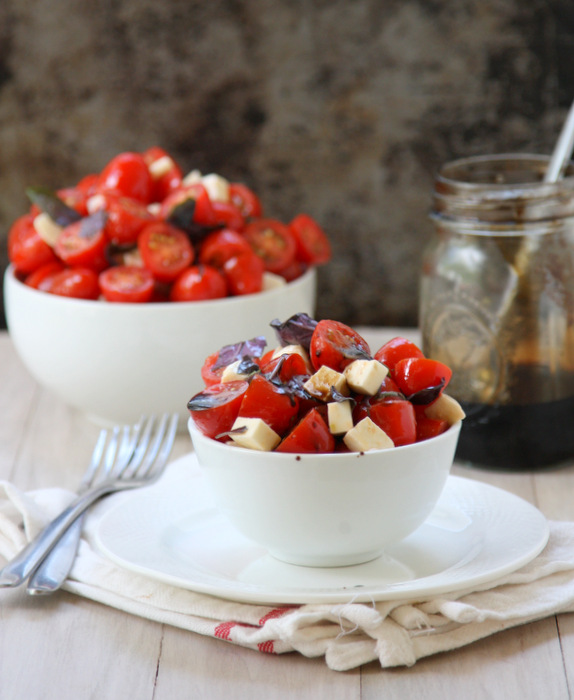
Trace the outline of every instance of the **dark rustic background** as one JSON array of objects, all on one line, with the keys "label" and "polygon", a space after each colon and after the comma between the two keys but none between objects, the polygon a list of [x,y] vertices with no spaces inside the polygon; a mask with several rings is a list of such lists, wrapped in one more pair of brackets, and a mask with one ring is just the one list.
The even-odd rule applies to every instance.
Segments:
[{"label": "dark rustic background", "polygon": [[197,168],[247,182],[262,196],[268,214],[286,219],[303,210],[317,218],[329,234],[335,251],[332,263],[321,271],[318,314],[357,324],[417,324],[417,281],[422,249],[432,230],[427,217],[433,174],[440,164],[455,157],[501,151],[550,153],[574,93],[574,5],[571,0],[293,0],[51,0],[1,0],[0,15],[0,268],[7,266],[6,235],[11,221],[26,209],[25,185],[64,186],[101,167],[120,150],[141,150],[157,143],[173,153],[185,169]]}]

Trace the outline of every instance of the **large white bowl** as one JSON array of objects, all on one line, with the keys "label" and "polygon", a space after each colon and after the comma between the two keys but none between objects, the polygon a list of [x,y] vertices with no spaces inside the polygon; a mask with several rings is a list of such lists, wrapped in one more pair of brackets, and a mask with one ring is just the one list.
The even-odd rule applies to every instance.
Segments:
[{"label": "large white bowl", "polygon": [[386,546],[401,540],[417,529],[431,513],[441,494],[450,471],[461,426],[459,422],[437,437],[410,445],[364,453],[296,454],[260,452],[218,442],[203,435],[190,417],[188,426],[198,461],[210,485],[219,509],[241,533],[268,550],[271,555],[288,563],[319,567],[342,566],[366,562],[379,556]]},{"label": "large white bowl", "polygon": [[271,347],[277,344],[274,330],[267,324],[274,318],[284,320],[298,312],[315,313],[316,273],[312,268],[298,279],[286,285],[257,294],[200,302],[130,304],[70,299],[38,291],[20,283],[11,267],[5,272],[4,287],[5,308],[9,333],[22,360],[34,378],[41,384],[100,424],[133,423],[143,414],[179,412],[183,429],[189,415],[186,406],[191,396],[203,387],[200,370],[205,358],[223,345],[239,342],[264,333]]}]

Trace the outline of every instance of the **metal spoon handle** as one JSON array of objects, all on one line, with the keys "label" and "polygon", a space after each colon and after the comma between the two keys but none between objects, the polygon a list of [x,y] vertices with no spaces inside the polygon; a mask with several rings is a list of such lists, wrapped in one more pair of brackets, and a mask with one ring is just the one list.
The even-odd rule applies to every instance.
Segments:
[{"label": "metal spoon handle", "polygon": [[547,169],[544,178],[544,182],[548,183],[555,182],[561,178],[571,157],[574,146],[574,101],[568,114],[553,152]]}]

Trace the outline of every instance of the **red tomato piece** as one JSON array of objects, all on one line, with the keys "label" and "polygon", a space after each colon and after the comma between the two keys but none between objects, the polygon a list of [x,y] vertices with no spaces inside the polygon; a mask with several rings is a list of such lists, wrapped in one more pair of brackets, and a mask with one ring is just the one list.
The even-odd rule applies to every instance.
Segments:
[{"label": "red tomato piece", "polygon": [[229,194],[231,202],[238,208],[245,219],[256,218],[260,218],[263,212],[261,202],[255,193],[243,183],[230,183],[229,188]]},{"label": "red tomato piece", "polygon": [[332,320],[323,320],[318,323],[313,332],[310,345],[310,357],[312,365],[317,371],[323,364],[339,372],[356,359],[370,359],[370,349],[366,341],[355,330],[340,322]]},{"label": "red tomato piece", "polygon": [[277,273],[292,264],[296,255],[296,246],[294,237],[289,228],[279,221],[272,219],[257,219],[249,223],[245,228],[244,235],[254,251],[264,262],[266,271]]},{"label": "red tomato piece", "polygon": [[287,382],[295,376],[309,376],[310,372],[304,359],[298,353],[284,354],[274,359],[272,359],[261,365],[262,372],[269,374],[274,372],[279,367],[278,373],[279,379],[283,382]]},{"label": "red tomato piece", "polygon": [[257,293],[262,290],[263,282],[264,264],[260,257],[251,251],[241,253],[227,260],[223,266],[223,273],[226,279],[230,294],[236,296]]},{"label": "red tomato piece", "polygon": [[391,374],[394,372],[395,365],[402,359],[407,359],[411,357],[424,357],[423,353],[416,344],[403,337],[395,337],[386,343],[375,353],[374,358],[386,366]]},{"label": "red tomato piece", "polygon": [[222,298],[227,296],[227,284],[225,278],[216,268],[207,265],[199,264],[201,265],[188,267],[175,279],[170,292],[170,301],[176,302],[208,300]]},{"label": "red tomato piece", "polygon": [[231,202],[212,201],[212,206],[216,220],[217,225],[226,227],[240,232],[245,226],[245,220],[239,208]]},{"label": "red tomato piece", "polygon": [[153,182],[146,162],[141,154],[130,152],[124,152],[114,157],[105,167],[99,177],[97,186],[99,191],[104,192],[108,191],[119,192],[123,195],[147,204],[152,200]]},{"label": "red tomato piece", "polygon": [[82,216],[87,216],[88,212],[86,203],[88,198],[86,192],[78,187],[71,187],[69,188],[64,188],[57,191],[57,195],[68,207],[72,208]]},{"label": "red tomato piece", "polygon": [[448,384],[452,375],[452,371],[449,367],[438,361],[422,357],[411,357],[399,361],[395,366],[393,379],[407,398],[420,391],[441,385],[442,383],[444,389]]},{"label": "red tomato piece", "polygon": [[[248,383],[244,381],[236,381],[220,384],[216,384],[209,386],[203,391],[193,397],[188,403],[187,407],[198,428],[207,436],[214,439],[219,435],[230,431],[237,417],[244,395],[248,388]],[[220,441],[227,441],[228,437],[220,437]]]},{"label": "red tomato piece", "polygon": [[154,217],[148,210],[146,205],[141,202],[117,193],[103,193],[103,209],[107,212],[106,233],[110,241],[118,245],[132,245],[136,243],[139,234],[146,225],[154,221]]},{"label": "red tomato piece", "polygon": [[335,440],[333,436],[330,432],[327,424],[320,414],[317,409],[311,409],[277,447],[275,451],[286,453],[329,453],[334,451],[335,447]]},{"label": "red tomato piece", "polygon": [[251,253],[251,247],[244,237],[239,233],[226,227],[209,234],[202,242],[199,257],[200,262],[220,268],[231,258],[242,253]]},{"label": "red tomato piece", "polygon": [[179,207],[185,205],[189,207],[191,212],[187,217],[195,224],[208,227],[217,225],[215,214],[212,204],[206,189],[201,183],[194,183],[189,185],[183,185],[166,197],[162,203],[160,213],[160,218],[164,219],[168,219],[174,215],[174,211]]},{"label": "red tomato piece", "polygon": [[52,262],[42,266],[27,276],[24,281],[26,285],[43,291],[51,284],[51,278],[65,268],[64,264],[59,261]]},{"label": "red tomato piece", "polygon": [[45,278],[42,285],[42,290],[55,295],[83,299],[94,300],[98,299],[100,292],[98,281],[98,275],[94,270],[85,268],[65,268],[60,272],[52,276]]},{"label": "red tomato piece", "polygon": [[195,253],[187,235],[182,231],[166,222],[158,221],[144,227],[138,237],[138,248],[144,264],[159,282],[170,282],[176,279],[193,261]]},{"label": "red tomato piece", "polygon": [[395,398],[386,399],[386,398],[369,397],[358,403],[353,412],[354,424],[367,416],[388,435],[396,446],[411,444],[416,441],[417,433],[417,424],[415,412],[413,405],[405,399]]},{"label": "red tomato piece", "polygon": [[161,202],[170,194],[180,186],[183,178],[183,174],[181,169],[170,155],[162,148],[155,146],[148,149],[142,154],[145,161],[149,168],[153,183],[151,201],[156,202]]},{"label": "red tomato piece", "polygon": [[291,264],[281,270],[278,274],[282,277],[288,282],[290,282],[300,277],[306,270],[307,266],[298,260],[294,260]]},{"label": "red tomato piece", "polygon": [[73,223],[63,229],[54,247],[55,254],[69,266],[87,267],[99,272],[105,269],[108,265],[106,254],[107,239],[105,233],[105,219],[104,215],[97,216],[93,215]]},{"label": "red tomato piece", "polygon": [[331,248],[330,243],[324,231],[314,219],[306,214],[300,214],[290,222],[289,227],[295,239],[296,245],[296,256],[298,260],[310,265],[319,265],[327,263],[331,258]]},{"label": "red tomato piece", "polygon": [[34,216],[29,213],[20,217],[12,224],[8,236],[8,254],[10,261],[14,266],[16,272],[26,275],[46,264],[56,261],[56,257],[52,249],[39,235],[33,225]]},{"label": "red tomato piece", "polygon": [[99,175],[94,173],[83,177],[76,185],[76,188],[80,190],[84,195],[87,199],[97,193],[97,189],[99,180]]},{"label": "red tomato piece", "polygon": [[99,276],[99,284],[104,298],[110,302],[141,303],[150,301],[154,290],[154,279],[152,273],[147,268],[132,266],[115,266],[103,271]]},{"label": "red tomato piece", "polygon": [[299,403],[297,398],[289,396],[260,374],[255,374],[252,379],[242,401],[238,416],[253,418],[260,418],[277,433],[282,436],[291,428],[297,417]]},{"label": "red tomato piece", "polygon": [[224,365],[216,369],[213,368],[219,357],[219,350],[207,357],[201,369],[201,375],[205,385],[209,386],[221,383],[221,377],[225,369]]},{"label": "red tomato piece", "polygon": [[430,418],[425,415],[423,406],[416,406],[415,409],[417,424],[417,441],[423,441],[437,436],[445,432],[449,427],[449,423],[444,420],[434,419]]}]

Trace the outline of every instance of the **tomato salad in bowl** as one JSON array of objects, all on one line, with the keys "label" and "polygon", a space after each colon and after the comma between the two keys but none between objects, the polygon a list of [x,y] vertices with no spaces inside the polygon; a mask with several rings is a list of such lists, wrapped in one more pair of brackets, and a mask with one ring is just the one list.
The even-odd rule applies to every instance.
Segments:
[{"label": "tomato salad in bowl", "polygon": [[36,290],[67,297],[128,303],[197,301],[252,294],[299,278],[308,268],[326,263],[331,257],[330,244],[323,230],[311,216],[301,213],[288,223],[264,216],[260,198],[245,183],[231,182],[216,173],[204,175],[195,170],[185,175],[172,156],[158,146],[140,153],[124,151],[115,157],[98,173],[88,175],[73,186],[53,191],[42,188],[27,188],[31,204],[30,210],[13,223],[8,238],[9,259],[18,279]]}]

